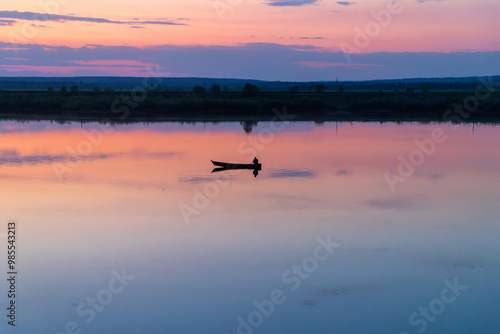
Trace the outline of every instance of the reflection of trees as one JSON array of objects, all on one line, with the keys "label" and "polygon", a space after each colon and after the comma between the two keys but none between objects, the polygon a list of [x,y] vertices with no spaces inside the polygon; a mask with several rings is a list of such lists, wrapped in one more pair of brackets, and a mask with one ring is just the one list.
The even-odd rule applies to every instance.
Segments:
[{"label": "reflection of trees", "polygon": [[259,123],[256,121],[242,121],[244,122],[240,122],[245,132],[245,133],[250,134],[252,131],[254,126],[255,126]]}]

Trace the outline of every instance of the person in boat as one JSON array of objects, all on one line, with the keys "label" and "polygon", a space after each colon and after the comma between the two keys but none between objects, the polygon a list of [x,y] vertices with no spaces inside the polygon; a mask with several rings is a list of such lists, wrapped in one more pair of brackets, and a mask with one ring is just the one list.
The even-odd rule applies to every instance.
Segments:
[{"label": "person in boat", "polygon": [[255,157],[254,156],[253,162],[254,164],[258,164],[258,159]]}]

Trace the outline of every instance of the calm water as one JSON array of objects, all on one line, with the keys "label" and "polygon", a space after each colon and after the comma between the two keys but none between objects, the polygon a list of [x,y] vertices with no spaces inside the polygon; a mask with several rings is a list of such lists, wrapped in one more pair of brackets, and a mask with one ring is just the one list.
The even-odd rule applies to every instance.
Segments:
[{"label": "calm water", "polygon": [[[2,271],[6,273],[6,233],[8,220],[17,221],[18,264],[16,329],[6,325],[7,282],[1,281],[2,333],[250,333],[499,333],[500,223],[500,128],[483,125],[470,126],[360,123],[288,124],[260,123],[247,135],[239,123],[182,125],[173,123],[119,126],[106,129],[98,124],[73,124],[1,122],[0,129],[1,227]],[[249,169],[212,173],[211,160],[250,163],[255,154],[264,166],[256,178]]]}]

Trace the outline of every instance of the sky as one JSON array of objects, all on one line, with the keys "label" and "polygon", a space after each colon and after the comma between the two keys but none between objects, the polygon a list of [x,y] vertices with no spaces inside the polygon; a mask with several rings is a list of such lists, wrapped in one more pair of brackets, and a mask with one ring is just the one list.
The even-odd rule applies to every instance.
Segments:
[{"label": "sky", "polygon": [[500,2],[496,0],[363,0],[348,1],[316,0],[101,0],[97,2],[69,0],[3,0],[0,9],[0,76],[145,76],[149,75],[228,78],[295,81],[390,79],[394,78],[483,76],[500,74],[500,36],[496,19],[500,14]]}]

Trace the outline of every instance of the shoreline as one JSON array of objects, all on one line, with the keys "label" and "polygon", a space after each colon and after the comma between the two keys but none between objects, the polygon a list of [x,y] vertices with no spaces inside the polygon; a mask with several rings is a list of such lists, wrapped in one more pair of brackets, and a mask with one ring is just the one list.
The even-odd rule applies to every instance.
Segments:
[{"label": "shoreline", "polygon": [[[260,92],[254,96],[246,96],[239,92],[229,92],[196,94],[191,92],[162,92],[148,91],[140,100],[130,91],[111,92],[5,91],[0,91],[0,119],[73,121],[150,122],[170,121],[189,122],[210,122],[233,121],[247,122],[258,121],[270,121],[277,118],[276,111],[281,112],[285,106],[288,114],[296,116],[290,121],[313,121],[319,123],[329,121],[362,121],[401,122],[405,121],[428,122],[448,122],[456,119],[457,111],[450,112],[472,96],[473,92],[452,91],[432,92],[321,92]],[[460,117],[460,122],[500,123],[500,92],[493,92],[489,98],[480,102],[477,108],[466,117]]]},{"label": "shoreline", "polygon": [[[162,117],[128,117],[124,119],[93,116],[69,115],[62,116],[60,115],[12,114],[0,113],[0,121],[31,121],[35,122],[44,121],[50,121],[64,123],[70,122],[114,124],[157,123],[165,122],[182,123],[222,123],[231,122],[248,123],[269,122],[282,122],[277,117],[273,116],[264,117],[254,116],[242,117],[232,116],[199,116],[195,117],[189,116],[182,117],[178,116]],[[418,123],[427,124],[431,123],[468,124],[500,124],[500,116],[495,118],[489,117],[471,117],[454,122],[450,120],[444,120],[438,117],[420,116],[411,117],[402,115],[377,115],[373,113],[363,113],[361,114],[331,114],[320,117],[308,117],[300,116],[293,119],[287,119],[286,122],[313,122],[319,124],[330,122],[358,122],[399,123]],[[288,115],[296,116],[292,112]]]}]

